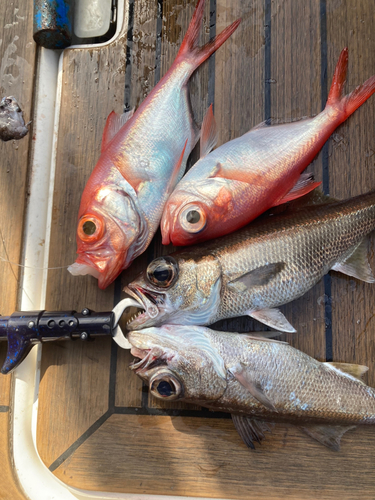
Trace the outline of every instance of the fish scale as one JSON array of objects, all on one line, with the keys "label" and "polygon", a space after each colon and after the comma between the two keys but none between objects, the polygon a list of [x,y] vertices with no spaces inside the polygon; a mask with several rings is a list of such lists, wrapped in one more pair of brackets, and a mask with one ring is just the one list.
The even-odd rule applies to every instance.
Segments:
[{"label": "fish scale", "polygon": [[[359,423],[375,423],[375,391],[359,381],[354,382],[353,378],[343,376],[337,371],[286,344],[273,342],[250,340],[245,336],[235,335],[209,330],[210,340],[223,358],[227,367],[235,366],[240,360],[252,369],[258,375],[259,381],[269,399],[274,403],[280,420],[284,418],[292,420],[296,417],[312,420],[323,418],[336,424]],[[251,396],[247,390],[236,382],[229,387],[217,404],[228,411],[260,414],[265,418],[275,418],[275,412],[269,410]]]},{"label": "fish scale", "polygon": [[136,110],[129,111],[120,116],[113,112],[109,115],[104,129],[100,156],[83,192],[78,214],[77,235],[77,261],[67,269],[74,275],[90,274],[97,278],[99,287],[106,288],[139,255],[146,250],[157,230],[167,198],[185,170],[188,157],[199,138],[199,129],[193,117],[189,95],[188,82],[195,70],[227,40],[239,25],[240,20],[234,22],[202,47],[197,46],[203,17],[205,0],[198,0],[192,19],[173,64]]},{"label": "fish scale", "polygon": [[341,52],[335,71],[331,87],[325,108],[317,116],[290,123],[267,126],[260,124],[245,134],[222,145],[212,151],[217,139],[216,124],[212,113],[208,114],[202,125],[201,150],[201,157],[178,184],[169,198],[165,207],[161,223],[162,241],[164,245],[172,242],[176,247],[210,240],[215,237],[222,236],[242,227],[270,208],[302,196],[316,188],[320,183],[314,182],[311,174],[303,172],[316,156],[334,130],[344,121],[375,92],[375,76],[370,78],[346,96],[342,95],[348,66],[348,48]]},{"label": "fish scale", "polygon": [[[222,303],[213,321],[242,314],[253,307],[277,307],[301,296],[326,274],[338,259],[344,260],[351,254],[361,238],[375,228],[375,194],[371,193],[365,197],[359,198],[352,205],[353,211],[343,209],[343,203],[339,203],[328,208],[324,206],[301,211],[274,221],[272,219],[247,228],[235,234],[229,244],[216,249],[212,244],[207,246],[206,250],[216,256],[220,261],[223,272]],[[264,265],[270,262],[286,262],[285,268],[271,283],[240,294],[233,292],[226,285],[237,276]]]},{"label": "fish scale", "polygon": [[175,325],[164,325],[159,328],[151,328],[128,332],[127,337],[132,346],[131,353],[141,360],[129,366],[148,384],[152,394],[161,399],[173,401],[179,400],[230,413],[241,437],[248,446],[254,447],[253,441],[261,441],[264,437],[264,431],[268,429],[263,422],[280,422],[299,426],[309,435],[334,450],[339,450],[341,436],[356,425],[370,425],[375,423],[375,390],[363,383],[361,379],[368,367],[342,363],[322,363],[285,343],[260,337],[258,333],[243,334],[213,331],[203,327]]},{"label": "fish scale", "polygon": [[[159,287],[149,281],[147,273],[143,273],[124,290],[141,303],[146,310],[127,325],[130,329],[160,325],[165,323],[207,325],[226,318],[248,315],[275,329],[288,332],[295,331],[277,307],[300,297],[316,284],[329,270],[333,269],[369,282],[374,282],[365,253],[365,238],[375,227],[375,192],[371,192],[345,201],[333,201],[320,196],[320,205],[313,204],[293,210],[287,209],[284,214],[265,217],[238,231],[218,239],[171,254],[178,267],[176,279],[170,286]],[[157,305],[157,314],[149,315],[145,291]]]}]

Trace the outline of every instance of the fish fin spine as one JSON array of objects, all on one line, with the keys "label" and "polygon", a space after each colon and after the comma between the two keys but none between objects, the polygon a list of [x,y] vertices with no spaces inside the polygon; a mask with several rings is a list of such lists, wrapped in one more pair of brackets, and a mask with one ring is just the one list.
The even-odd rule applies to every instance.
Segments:
[{"label": "fish fin spine", "polygon": [[233,33],[237,28],[241,21],[241,19],[236,21],[226,28],[219,34],[202,47],[198,47],[199,36],[203,17],[205,0],[199,0],[197,4],[192,18],[182,43],[176,59],[190,59],[193,66],[193,71],[217,50]]},{"label": "fish fin spine", "polygon": [[175,166],[168,184],[166,189],[166,193],[168,197],[172,192],[177,183],[180,172],[181,167],[186,149],[188,141],[188,139],[186,139],[182,152]]},{"label": "fish fin spine", "polygon": [[348,374],[360,381],[363,382],[363,378],[369,368],[367,366],[350,363],[329,362],[325,362],[324,365],[328,365],[330,368],[334,368],[346,374]]},{"label": "fish fin spine", "polygon": [[346,426],[324,425],[311,425],[302,427],[300,427],[303,431],[311,437],[329,448],[333,451],[340,451],[340,442],[343,435],[348,431],[355,428],[355,425]]},{"label": "fish fin spine", "polygon": [[240,415],[232,414],[232,420],[235,427],[239,435],[248,448],[255,449],[254,442],[255,441],[260,444],[263,439],[265,439],[265,432],[271,432],[270,426],[266,423],[249,417]]},{"label": "fish fin spine", "polygon": [[234,366],[229,368],[228,371],[258,402],[268,409],[277,413],[277,410],[273,403],[266,394],[263,387],[261,383],[258,379],[257,373],[243,363],[239,362]]},{"label": "fish fin spine", "polygon": [[349,94],[343,97],[342,95],[343,89],[345,83],[348,64],[348,49],[344,48],[340,55],[334,74],[329,94],[327,101],[326,108],[330,106],[341,109],[341,122],[345,120],[369,98],[375,91],[375,75],[371,77],[361,85],[360,85]]},{"label": "fish fin spine", "polygon": [[300,177],[297,182],[289,192],[285,194],[282,198],[274,203],[273,206],[277,206],[290,201],[294,200],[303,196],[309,193],[321,185],[321,182],[314,182],[314,176],[310,173],[303,173]]},{"label": "fish fin spine", "polygon": [[374,283],[375,281],[367,256],[367,238],[364,238],[355,250],[345,261],[335,264],[331,269],[338,272],[351,276],[368,283]]},{"label": "fish fin spine", "polygon": [[273,308],[275,309],[264,309],[256,311],[248,311],[244,314],[246,314],[269,327],[288,333],[296,333],[296,331],[279,309]]},{"label": "fish fin spine", "polygon": [[213,112],[212,103],[208,109],[203,120],[201,129],[200,144],[200,156],[201,158],[205,156],[210,153],[215,146],[217,142],[218,138],[218,134],[216,122]]},{"label": "fish fin spine", "polygon": [[120,115],[113,111],[112,111],[107,118],[103,133],[101,147],[101,153],[106,149],[108,145],[115,136],[126,122],[132,117],[134,113],[134,108]]}]

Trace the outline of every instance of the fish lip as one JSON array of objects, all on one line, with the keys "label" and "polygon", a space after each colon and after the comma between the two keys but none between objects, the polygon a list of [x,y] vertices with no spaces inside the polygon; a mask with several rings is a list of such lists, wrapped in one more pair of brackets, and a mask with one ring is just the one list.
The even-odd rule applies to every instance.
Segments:
[{"label": "fish lip", "polygon": [[90,274],[98,280],[98,285],[100,289],[104,289],[111,284],[122,271],[122,260],[118,258],[114,260],[113,255],[107,255],[102,257],[100,261],[103,265],[100,265],[95,261],[90,252],[86,252],[82,253],[78,253],[75,263],[84,265],[92,269],[94,272],[85,274]]},{"label": "fish lip", "polygon": [[131,296],[133,298],[141,305],[145,312],[140,312],[136,317],[128,322],[126,326],[130,329],[138,328],[144,325],[148,320],[152,320],[156,318],[161,312],[158,306],[158,297],[164,295],[158,293],[153,294],[150,290],[145,290],[142,286],[131,283],[124,288],[124,292]]}]

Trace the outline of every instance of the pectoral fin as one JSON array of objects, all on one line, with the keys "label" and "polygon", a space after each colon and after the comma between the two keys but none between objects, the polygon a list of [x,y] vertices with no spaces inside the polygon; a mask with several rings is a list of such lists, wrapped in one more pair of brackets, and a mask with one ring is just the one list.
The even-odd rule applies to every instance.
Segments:
[{"label": "pectoral fin", "polygon": [[103,134],[101,148],[102,153],[107,147],[109,143],[125,123],[132,117],[134,113],[134,108],[120,115],[112,111],[109,115],[106,122]]},{"label": "pectoral fin", "polygon": [[340,426],[318,425],[313,425],[300,428],[305,432],[311,437],[329,448],[334,451],[340,451],[340,442],[342,437],[344,433],[356,427],[357,426]]},{"label": "pectoral fin", "polygon": [[353,277],[366,282],[371,283],[375,282],[375,280],[370,267],[367,256],[367,238],[365,238],[360,244],[351,256],[343,262],[335,264],[331,269]]},{"label": "pectoral fin", "polygon": [[241,362],[233,367],[229,368],[229,372],[236,378],[241,385],[249,391],[251,395],[267,408],[270,410],[277,412],[276,408],[266,395],[259,381],[256,376],[255,372]]},{"label": "pectoral fin", "polygon": [[291,333],[295,333],[296,331],[281,312],[281,311],[275,308],[273,309],[264,309],[256,311],[248,311],[246,314],[260,322],[270,327],[283,332]]},{"label": "pectoral fin", "polygon": [[265,423],[249,417],[245,416],[236,415],[232,414],[232,420],[237,431],[240,436],[245,444],[251,449],[255,449],[254,442],[255,441],[261,444],[261,442],[265,437],[264,432],[271,432],[270,427]]},{"label": "pectoral fin", "polygon": [[172,192],[177,183],[180,172],[180,170],[183,159],[185,152],[187,146],[188,140],[186,140],[181,154],[175,166],[167,186],[166,191],[167,195],[169,196]]},{"label": "pectoral fin", "polygon": [[213,113],[212,104],[211,104],[204,117],[201,129],[200,142],[200,156],[201,158],[205,156],[214,148],[216,144],[218,139],[218,135],[216,123]]},{"label": "pectoral fin", "polygon": [[283,270],[285,266],[285,262],[278,262],[276,263],[271,263],[257,268],[230,281],[227,285],[230,289],[234,290],[239,293],[242,293],[253,287],[258,286],[263,286],[268,284],[272,280],[277,277],[279,273]]},{"label": "pectoral fin", "polygon": [[301,197],[312,191],[322,183],[320,182],[314,182],[314,176],[310,173],[303,173],[300,177],[297,182],[289,192],[281,199],[276,202],[273,206],[277,206],[283,204]]}]

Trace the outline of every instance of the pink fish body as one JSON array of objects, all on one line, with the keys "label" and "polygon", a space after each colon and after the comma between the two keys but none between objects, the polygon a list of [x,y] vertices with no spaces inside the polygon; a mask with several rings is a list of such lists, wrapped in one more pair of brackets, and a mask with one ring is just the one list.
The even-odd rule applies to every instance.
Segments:
[{"label": "pink fish body", "polygon": [[316,117],[282,125],[266,126],[262,124],[242,136],[223,145],[211,152],[216,140],[215,125],[213,115],[206,120],[202,126],[201,149],[201,158],[178,184],[165,205],[161,225],[163,244],[186,245],[203,241],[230,233],[247,224],[269,208],[302,196],[320,184],[313,182],[308,174],[301,174],[317,154],[334,130],[368,98],[375,92],[375,77],[373,76],[347,96],[342,97],[342,92],[345,81],[348,61],[348,50],[344,49],[340,56],[325,109]]},{"label": "pink fish body", "polygon": [[73,275],[90,274],[98,278],[99,288],[105,288],[140,254],[147,248],[160,222],[165,202],[185,170],[187,158],[199,138],[199,130],[192,116],[188,92],[188,80],[197,67],[213,53],[235,31],[240,21],[235,22],[203,47],[197,47],[205,0],[199,0],[189,27],[173,65],[136,111],[119,116],[113,112],[108,117],[103,136],[101,154],[83,192],[78,216],[77,239],[77,261],[68,269]]}]

